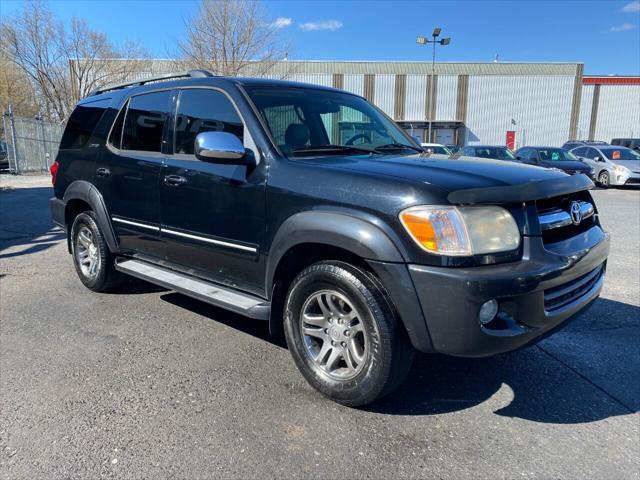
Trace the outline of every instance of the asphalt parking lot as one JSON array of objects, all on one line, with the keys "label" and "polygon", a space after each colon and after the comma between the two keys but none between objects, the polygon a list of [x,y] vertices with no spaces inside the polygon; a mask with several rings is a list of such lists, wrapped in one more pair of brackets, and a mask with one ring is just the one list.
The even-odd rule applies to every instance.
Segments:
[{"label": "asphalt parking lot", "polygon": [[52,193],[48,179],[9,179],[4,176],[0,185],[14,184],[0,192],[0,479],[96,478],[413,478],[417,477],[602,478],[639,478],[640,426],[640,189],[594,191],[605,227],[612,232],[612,249],[603,296],[586,314],[536,347],[488,359],[472,360],[420,355],[402,389],[378,404],[358,411],[329,402],[311,389],[297,371],[286,350],[270,341],[266,325],[218,310],[198,301],[133,280],[118,294],[95,294],[84,288],[76,276],[60,230],[52,228],[47,202]]}]

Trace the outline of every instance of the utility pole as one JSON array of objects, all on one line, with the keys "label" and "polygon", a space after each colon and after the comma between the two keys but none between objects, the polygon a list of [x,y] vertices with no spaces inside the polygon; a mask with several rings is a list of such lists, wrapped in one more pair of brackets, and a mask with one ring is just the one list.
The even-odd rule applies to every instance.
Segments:
[{"label": "utility pole", "polygon": [[430,87],[429,106],[429,111],[427,114],[429,119],[428,138],[428,142],[432,142],[432,126],[434,119],[435,109],[434,100],[435,68],[436,44],[447,45],[452,41],[450,37],[445,38],[438,40],[441,32],[441,28],[435,27],[432,33],[433,40],[422,36],[417,37],[416,42],[421,45],[432,44],[432,63]]}]

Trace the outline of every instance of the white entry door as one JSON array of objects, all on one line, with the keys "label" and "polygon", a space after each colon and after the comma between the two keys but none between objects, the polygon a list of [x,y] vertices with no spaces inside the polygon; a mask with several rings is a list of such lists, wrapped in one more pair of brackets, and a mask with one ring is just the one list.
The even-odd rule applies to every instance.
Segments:
[{"label": "white entry door", "polygon": [[454,129],[437,129],[435,133],[435,143],[445,145],[449,145],[454,144]]}]

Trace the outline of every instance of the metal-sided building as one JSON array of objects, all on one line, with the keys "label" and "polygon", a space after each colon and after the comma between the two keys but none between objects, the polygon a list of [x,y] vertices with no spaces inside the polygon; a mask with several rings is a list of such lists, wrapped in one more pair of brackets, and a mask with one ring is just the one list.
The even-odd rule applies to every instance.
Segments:
[{"label": "metal-sided building", "polygon": [[[515,145],[561,145],[569,139],[597,139],[608,141],[615,137],[640,137],[640,77],[583,77],[583,65],[578,63],[435,63],[435,77],[431,75],[431,64],[422,62],[282,62],[275,67],[274,76],[287,74],[287,79],[342,88],[366,97],[399,123],[424,141],[460,145],[478,143],[505,144],[507,131],[515,131]],[[427,138],[429,121],[433,121],[431,139]],[[430,96],[433,81],[433,102]]]},{"label": "metal-sided building", "polygon": [[[375,104],[420,140],[448,144],[505,144],[508,131],[515,137],[514,147],[536,144],[558,146],[571,139],[594,139],[608,141],[616,137],[640,137],[640,77],[591,77],[583,75],[584,66],[580,63],[435,63],[435,75],[431,76],[432,64],[428,62],[379,61],[279,61],[267,76],[340,88],[363,96]],[[176,70],[172,60],[153,60],[146,63],[143,76]],[[432,122],[432,138],[428,139],[428,122]]]}]

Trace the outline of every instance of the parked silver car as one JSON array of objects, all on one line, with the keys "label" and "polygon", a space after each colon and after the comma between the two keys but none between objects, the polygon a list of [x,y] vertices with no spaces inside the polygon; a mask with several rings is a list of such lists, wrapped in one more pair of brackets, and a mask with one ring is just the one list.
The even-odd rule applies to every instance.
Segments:
[{"label": "parked silver car", "polygon": [[640,184],[640,154],[626,147],[606,145],[591,145],[578,147],[571,150],[573,154],[586,163],[594,168],[595,177],[599,184],[604,187],[634,184]]}]

